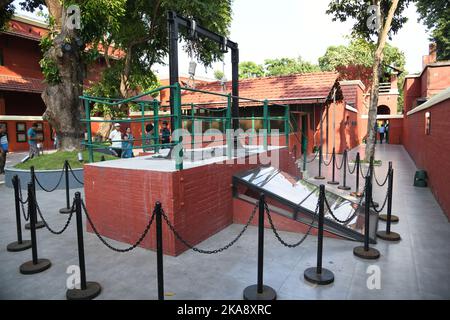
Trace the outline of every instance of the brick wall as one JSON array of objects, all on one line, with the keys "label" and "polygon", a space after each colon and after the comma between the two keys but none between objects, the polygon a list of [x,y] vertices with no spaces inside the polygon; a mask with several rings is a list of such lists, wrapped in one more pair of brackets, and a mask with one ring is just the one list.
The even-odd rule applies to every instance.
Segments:
[{"label": "brick wall", "polygon": [[[149,215],[156,201],[161,201],[164,210],[176,228],[185,239],[195,245],[221,230],[233,222],[232,176],[235,172],[247,170],[259,166],[258,161],[252,165],[248,162],[244,164],[228,164],[218,163],[180,171],[170,172],[161,172],[146,170],[132,170],[100,167],[86,165],[84,173],[86,202],[89,213],[100,233],[105,236],[122,242],[133,243],[138,239],[148,221]],[[174,237],[164,224],[163,228],[164,253],[171,255],[177,255],[186,250],[185,246]],[[287,155],[287,149],[282,149],[279,156],[281,160],[279,166],[284,170],[292,172],[293,167]],[[155,232],[153,226],[149,235],[141,245],[146,248],[155,249]],[[92,231],[89,226],[87,231]]]},{"label": "brick wall", "polygon": [[[404,147],[408,152],[418,168],[426,170],[429,178],[428,182],[431,189],[437,200],[446,214],[450,219],[450,152],[450,137],[449,133],[450,113],[450,99],[446,100],[432,107],[405,117],[404,121],[403,140]],[[431,135],[425,135],[425,113],[430,111],[431,117]],[[411,184],[413,181],[413,177],[411,177]]]}]

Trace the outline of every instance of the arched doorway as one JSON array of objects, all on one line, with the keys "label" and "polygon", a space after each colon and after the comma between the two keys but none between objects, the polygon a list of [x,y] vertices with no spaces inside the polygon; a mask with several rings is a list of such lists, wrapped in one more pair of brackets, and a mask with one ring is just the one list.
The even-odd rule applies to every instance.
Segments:
[{"label": "arched doorway", "polygon": [[389,115],[390,113],[390,108],[388,106],[384,105],[381,105],[377,107],[377,115]]}]

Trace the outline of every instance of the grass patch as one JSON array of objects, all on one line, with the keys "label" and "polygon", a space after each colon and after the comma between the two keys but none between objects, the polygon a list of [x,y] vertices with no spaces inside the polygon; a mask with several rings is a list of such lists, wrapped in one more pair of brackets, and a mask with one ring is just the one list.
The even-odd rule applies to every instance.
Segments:
[{"label": "grass patch", "polygon": [[[382,160],[374,160],[374,166],[381,166],[382,164]],[[364,160],[360,160],[360,163],[363,164],[370,164],[370,161]],[[350,160],[350,163],[355,163],[355,160]]]},{"label": "grass patch", "polygon": [[[29,170],[31,166],[34,166],[36,170],[55,170],[62,169],[64,164],[64,160],[68,160],[71,167],[74,168],[82,168],[84,163],[80,163],[78,160],[78,151],[59,151],[50,154],[46,154],[36,157],[25,162],[17,164],[14,168],[20,169]],[[95,162],[101,161],[101,157],[104,156],[106,160],[113,160],[119,158],[112,156],[97,152],[93,152]],[[89,158],[88,151],[86,150],[82,152],[84,161],[87,162]]]}]

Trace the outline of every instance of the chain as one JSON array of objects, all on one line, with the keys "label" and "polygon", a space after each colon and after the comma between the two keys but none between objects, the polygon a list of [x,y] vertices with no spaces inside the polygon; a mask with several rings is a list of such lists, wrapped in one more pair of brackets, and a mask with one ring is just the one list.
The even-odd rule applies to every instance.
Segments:
[{"label": "chain", "polygon": [[318,152],[317,150],[314,156],[311,160],[307,160],[306,163],[312,163],[317,157],[319,153],[319,149]]},{"label": "chain", "polygon": [[388,180],[389,175],[390,173],[390,169],[388,169],[386,176],[383,183],[380,184],[377,178],[376,171],[377,170],[374,170],[374,174],[375,180],[378,186],[383,187],[386,183]]},{"label": "chain", "polygon": [[[18,184],[19,196],[19,200],[21,207],[23,216],[25,221],[28,221],[30,216],[28,210],[25,210],[24,206],[29,200],[28,196],[26,201],[21,200],[23,199],[21,186],[20,181],[20,179],[18,179]],[[26,212],[28,213],[25,213]]]},{"label": "chain", "polygon": [[71,209],[70,214],[64,226],[61,230],[57,231],[56,231],[52,229],[44,218],[37,201],[35,201],[35,206],[36,204],[37,211],[40,217],[44,223],[45,227],[52,233],[57,235],[61,234],[66,230],[70,223],[73,215],[75,202],[73,202]]},{"label": "chain", "polygon": [[116,248],[109,244],[99,233],[95,227],[91,219],[85,206],[84,201],[82,201],[81,204],[88,221],[94,232],[101,242],[110,249],[116,252],[118,252],[123,253],[128,252],[136,248],[143,240],[147,234],[154,220],[155,215],[155,211],[153,211],[152,215],[145,229],[139,239],[131,246],[127,248],[123,249]]},{"label": "chain", "polygon": [[46,192],[52,192],[60,185],[63,175],[64,171],[64,167],[61,171],[61,173],[58,181],[54,188],[48,189],[44,188],[39,181],[36,175],[34,176],[35,178],[35,180],[40,187],[40,188]]},{"label": "chain", "polygon": [[79,184],[84,185],[84,182],[82,182],[77,178],[70,165],[69,162],[67,162],[68,166],[69,169],[71,173],[74,178]]},{"label": "chain", "polygon": [[[325,202],[328,211],[335,220],[342,224],[346,224],[352,220],[353,220],[356,215],[358,214],[358,210],[355,210],[353,214],[348,218],[344,220],[341,220],[334,215],[333,211],[332,211],[327,199],[325,195],[324,203]],[[365,187],[362,194],[363,194],[359,201],[358,206],[358,208],[360,208],[362,204],[362,201],[366,192],[367,186],[365,186]]]},{"label": "chain", "polygon": [[323,157],[322,161],[325,166],[329,166],[331,163],[333,159],[333,155],[330,159],[330,160],[327,164],[324,158]]},{"label": "chain", "polygon": [[350,164],[348,160],[347,162],[347,167],[350,174],[353,174],[355,172],[357,164],[356,159],[355,160],[355,164],[354,162],[353,170],[350,169]]},{"label": "chain", "polygon": [[345,156],[343,155],[342,157],[341,164],[339,167],[336,162],[335,165],[337,170],[341,170],[342,166],[343,168],[344,160]]},{"label": "chain", "polygon": [[285,246],[290,248],[294,248],[302,244],[310,233],[314,224],[318,211],[320,201],[320,197],[319,199],[316,206],[316,207],[311,224],[309,226],[307,231],[303,237],[297,242],[293,244],[290,244],[284,241],[279,234],[275,227],[271,217],[269,208],[268,207],[267,203],[265,203],[265,209],[268,216],[268,220],[270,224],[272,230],[275,236],[278,240],[279,242]]},{"label": "chain", "polygon": [[370,205],[376,213],[381,213],[385,207],[386,204],[391,190],[389,184],[388,187],[385,198],[383,204],[380,209],[377,209],[373,201],[373,198],[371,198],[371,202]]},{"label": "chain", "polygon": [[363,172],[363,168],[364,167],[360,166],[360,171],[362,178],[366,179],[370,171],[370,166],[369,166],[367,171],[365,175]]},{"label": "chain", "polygon": [[244,233],[247,229],[254,217],[256,212],[256,210],[258,207],[258,202],[253,209],[253,210],[246,224],[238,235],[231,242],[224,246],[218,249],[212,250],[205,250],[197,248],[182,238],[181,236],[176,230],[169,220],[167,216],[163,210],[161,208],[162,212],[162,215],[167,224],[178,240],[179,240],[186,246],[196,252],[204,254],[216,254],[221,252],[229,248],[235,244]]}]

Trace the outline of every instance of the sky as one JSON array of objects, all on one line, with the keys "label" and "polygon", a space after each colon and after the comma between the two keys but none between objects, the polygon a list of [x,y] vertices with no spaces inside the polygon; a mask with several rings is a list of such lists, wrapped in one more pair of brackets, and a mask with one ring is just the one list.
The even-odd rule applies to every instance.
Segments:
[{"label": "sky", "polygon": [[[329,0],[234,0],[233,7],[233,19],[229,39],[239,44],[240,61],[253,61],[261,64],[265,59],[287,57],[294,58],[300,56],[305,60],[314,63],[318,63],[318,58],[324,54],[327,47],[333,45],[348,44],[348,39],[344,38],[350,34],[352,22],[333,22],[330,16],[325,14]],[[406,56],[406,68],[409,73],[421,72],[422,66],[422,56],[428,54],[428,36],[425,26],[417,21],[418,17],[414,3],[409,5],[404,14],[410,19],[398,33],[394,35],[390,43],[404,52]],[[203,78],[213,78],[214,70],[225,70],[226,78],[231,79],[231,56],[229,52],[225,58],[225,66],[220,62],[207,69],[199,64],[196,69],[196,77]],[[184,53],[180,43],[179,52],[179,73],[187,75],[190,58]],[[158,65],[154,68],[160,78],[168,78],[168,66]]]}]

